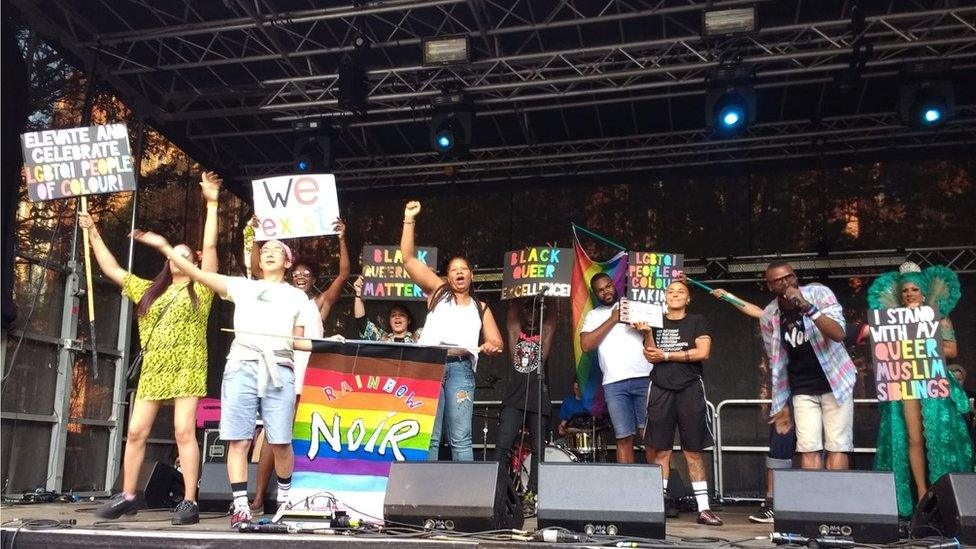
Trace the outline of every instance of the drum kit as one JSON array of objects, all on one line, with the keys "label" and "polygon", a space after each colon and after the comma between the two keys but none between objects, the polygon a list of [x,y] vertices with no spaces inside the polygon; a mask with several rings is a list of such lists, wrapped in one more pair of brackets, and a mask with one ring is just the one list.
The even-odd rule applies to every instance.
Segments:
[{"label": "drum kit", "polygon": [[[543,463],[604,463],[607,457],[606,434],[607,423],[603,420],[579,413],[568,422],[568,433],[563,437],[547,443],[543,452]],[[527,490],[529,473],[531,469],[531,443],[526,431],[523,444],[516,447],[512,457],[512,471],[516,471],[515,478],[516,487],[519,492]]]}]

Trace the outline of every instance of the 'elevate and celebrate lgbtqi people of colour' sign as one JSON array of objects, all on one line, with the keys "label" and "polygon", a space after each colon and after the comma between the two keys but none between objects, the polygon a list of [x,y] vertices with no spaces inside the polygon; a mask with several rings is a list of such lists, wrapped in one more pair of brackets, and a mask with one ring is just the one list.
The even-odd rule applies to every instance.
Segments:
[{"label": "'elevate and celebrate lgbtqi people of colour' sign", "polygon": [[879,401],[913,400],[927,398],[944,398],[949,396],[950,386],[942,348],[943,344],[938,315],[932,307],[924,306],[916,308],[894,308],[869,311],[872,359],[876,377],[876,395]]},{"label": "'elevate and celebrate lgbtqi people of colour' sign", "polygon": [[384,498],[391,462],[396,461],[421,461],[426,459],[438,403],[447,348],[426,347],[409,344],[363,342],[350,340],[344,344],[321,340],[312,340],[313,346],[296,415],[293,437],[295,461],[290,500],[294,502],[307,501],[314,507],[316,497],[325,492],[335,497],[341,509],[356,517],[367,520],[382,516]]},{"label": "'elevate and celebrate lgbtqi people of colour' sign", "polygon": [[629,252],[628,259],[627,282],[627,296],[630,300],[661,305],[665,307],[665,296],[667,287],[682,274],[683,264],[683,254],[652,252]]},{"label": "'elevate and celebrate lgbtqi people of colour' sign", "polygon": [[[363,249],[361,262],[362,266],[363,284],[362,295],[363,299],[390,300],[424,300],[428,297],[421,287],[412,281],[404,269],[402,255],[398,246],[387,246],[365,245]],[[416,256],[423,263],[436,271],[437,265],[437,248],[429,247],[421,247],[416,249]]]},{"label": "'elevate and celebrate lgbtqi people of colour' sign", "polygon": [[296,175],[281,176],[252,181],[254,210],[258,220],[258,226],[255,231],[255,239],[259,241],[337,234],[333,229],[333,224],[339,217],[335,180],[333,174],[300,174]]},{"label": "'elevate and celebrate lgbtqi people of colour' sign", "polygon": [[29,132],[21,135],[21,140],[29,199],[33,201],[42,201],[88,195],[137,190],[126,124],[111,124],[96,126]]},{"label": "'elevate and celebrate lgbtqi people of colour' sign", "polygon": [[529,247],[505,253],[503,260],[503,273],[501,299],[505,300],[542,294],[551,297],[570,297],[572,272],[574,260],[573,250],[561,248],[539,247]]}]

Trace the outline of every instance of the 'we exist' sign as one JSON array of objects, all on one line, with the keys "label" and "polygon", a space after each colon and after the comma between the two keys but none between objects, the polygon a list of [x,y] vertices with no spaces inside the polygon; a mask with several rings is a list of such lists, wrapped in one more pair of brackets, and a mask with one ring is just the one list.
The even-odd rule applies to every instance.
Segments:
[{"label": "'we exist' sign", "polygon": [[333,224],[339,216],[335,179],[333,174],[302,174],[274,177],[252,181],[254,209],[259,224],[255,232],[255,239],[259,241],[337,234],[333,229]]}]

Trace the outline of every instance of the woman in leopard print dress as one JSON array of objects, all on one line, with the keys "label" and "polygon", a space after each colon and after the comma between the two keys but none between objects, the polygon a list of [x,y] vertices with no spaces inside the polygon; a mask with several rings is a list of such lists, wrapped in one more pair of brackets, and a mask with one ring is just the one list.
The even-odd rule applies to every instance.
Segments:
[{"label": "woman in leopard print dress", "polygon": [[[140,337],[140,345],[144,350],[140,378],[127,432],[123,469],[123,489],[97,511],[99,517],[112,519],[137,512],[140,502],[136,499],[138,479],[145,455],[146,441],[162,403],[171,399],[174,404],[174,426],[184,483],[184,499],[174,511],[172,524],[194,524],[200,519],[196,499],[200,460],[195,430],[197,401],[207,393],[207,322],[214,295],[210,289],[193,281],[168,260],[154,280],[143,279],[123,269],[103,242],[91,217],[81,212],[78,223],[89,230],[91,245],[96,259],[103,273],[122,288],[122,294],[134,302]],[[217,201],[222,179],[212,172],[204,172],[200,183],[207,208],[200,265],[203,270],[217,272]],[[179,245],[176,251],[196,263],[197,257],[187,245]]]}]

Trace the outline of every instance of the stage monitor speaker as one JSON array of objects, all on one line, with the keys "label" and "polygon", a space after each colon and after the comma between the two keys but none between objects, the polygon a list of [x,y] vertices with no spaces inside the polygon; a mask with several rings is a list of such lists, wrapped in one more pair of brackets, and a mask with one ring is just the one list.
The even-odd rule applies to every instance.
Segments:
[{"label": "stage monitor speaker", "polygon": [[[145,504],[148,509],[172,509],[183,499],[184,491],[183,475],[174,468],[157,461],[152,462],[144,462],[139,475],[137,490],[144,494]],[[122,491],[123,475],[119,474],[116,479],[113,492],[117,493]]]},{"label": "stage monitor speaker", "polygon": [[[202,466],[198,494],[198,502],[200,511],[227,511],[232,503],[233,499],[227,472],[226,463],[206,462]],[[272,471],[264,497],[266,513],[270,511],[276,504],[277,486],[275,475]],[[257,463],[248,463],[248,495],[249,501],[253,499],[256,493]]]},{"label": "stage monitor speaker", "polygon": [[774,471],[774,531],[814,538],[824,536],[849,536],[859,543],[888,543],[898,541],[899,533],[894,474],[890,472],[876,471],[803,470],[783,469]]},{"label": "stage monitor speaker", "polygon": [[522,528],[523,520],[521,503],[500,463],[492,462],[397,462],[391,464],[384,504],[384,517],[388,525],[400,523],[429,528],[436,528],[466,532],[475,532],[502,529]]},{"label": "stage monitor speaker", "polygon": [[657,465],[553,463],[542,463],[539,467],[538,528],[561,527],[577,532],[597,533],[665,539],[665,513],[661,467]]},{"label": "stage monitor speaker", "polygon": [[916,507],[911,524],[912,537],[923,537],[937,535],[956,538],[965,545],[976,545],[976,473],[951,473],[944,475],[931,486]]}]

